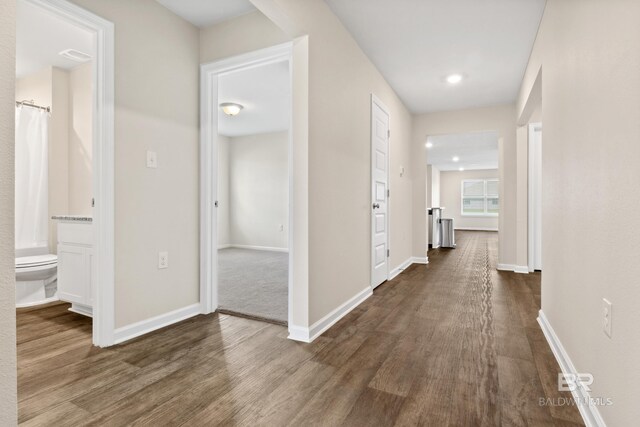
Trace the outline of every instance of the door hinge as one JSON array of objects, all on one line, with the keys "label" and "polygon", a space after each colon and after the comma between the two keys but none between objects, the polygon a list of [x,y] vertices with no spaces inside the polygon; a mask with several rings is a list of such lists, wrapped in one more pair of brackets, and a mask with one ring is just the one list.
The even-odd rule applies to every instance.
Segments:
[{"label": "door hinge", "polygon": [[390,195],[390,191],[391,190],[387,189],[387,196],[389,199]]},{"label": "door hinge", "polygon": [[91,206],[94,207],[95,207],[95,198],[92,198],[91,202]]},{"label": "door hinge", "polygon": [[387,257],[390,257],[390,251],[391,250],[387,249]]},{"label": "door hinge", "polygon": [[217,199],[214,203],[214,205],[217,209],[218,205],[218,203]]},{"label": "door hinge", "polygon": [[389,129],[388,131],[388,137],[390,140],[390,138],[391,133]]}]

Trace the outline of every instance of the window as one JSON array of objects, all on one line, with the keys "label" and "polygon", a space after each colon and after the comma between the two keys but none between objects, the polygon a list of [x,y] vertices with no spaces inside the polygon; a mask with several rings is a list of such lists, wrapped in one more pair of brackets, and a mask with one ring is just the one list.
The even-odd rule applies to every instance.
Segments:
[{"label": "window", "polygon": [[487,180],[462,180],[462,205],[461,214],[468,216],[497,216],[499,212],[498,180],[494,179]]}]

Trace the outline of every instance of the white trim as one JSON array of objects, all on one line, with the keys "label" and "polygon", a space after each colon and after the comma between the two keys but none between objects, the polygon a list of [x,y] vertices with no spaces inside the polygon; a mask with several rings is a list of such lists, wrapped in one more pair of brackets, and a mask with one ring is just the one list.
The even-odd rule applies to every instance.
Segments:
[{"label": "white trim", "polygon": [[233,246],[230,244],[221,244],[223,245],[218,245],[218,250],[223,249],[231,248]]},{"label": "white trim", "polygon": [[289,252],[289,248],[272,247],[262,246],[248,245],[244,245],[230,244],[228,245],[223,245],[229,248],[249,249],[254,250],[268,251],[279,252],[285,252],[285,253]]},{"label": "white trim", "polygon": [[528,215],[527,219],[528,254],[527,258],[529,272],[533,272],[535,270],[534,261],[534,211],[535,207],[533,201],[534,168],[532,163],[534,162],[535,156],[534,146],[531,143],[534,137],[534,133],[542,130],[542,123],[530,123],[528,129],[527,149],[528,161],[528,196]]},{"label": "white trim", "polygon": [[[293,80],[292,69],[293,41],[275,46],[201,65],[200,70],[200,109],[201,113],[200,150],[200,288],[200,311],[205,314],[215,311],[218,305],[217,284],[217,275],[216,271],[218,260],[216,247],[218,243],[217,228],[217,213],[213,206],[217,196],[217,120],[218,76],[237,71],[249,69],[278,62],[288,61],[291,87]],[[288,150],[289,160],[288,172],[289,186],[289,216],[288,321],[290,332],[293,324],[292,297],[293,293],[294,239],[295,224],[293,220],[294,205],[293,198],[293,111],[291,111],[289,134],[289,146]]]},{"label": "white trim", "polygon": [[368,286],[337,308],[316,322],[308,328],[292,325],[289,326],[289,339],[309,343],[313,341],[355,308],[367,299],[373,294],[372,288]]},{"label": "white trim", "polygon": [[115,344],[118,344],[153,331],[182,321],[200,314],[201,308],[200,302],[183,308],[166,313],[116,329],[114,334],[115,340]]},{"label": "white trim", "polygon": [[[560,367],[563,374],[579,374],[568,354],[562,345],[559,339],[542,310],[540,310],[537,320],[552,351]],[[591,401],[589,392],[585,390],[578,381],[578,387],[572,393],[584,422],[587,427],[597,427],[606,425],[596,405],[583,404]]]},{"label": "white trim", "polygon": [[[387,249],[387,269],[386,280],[390,280],[390,253],[390,207],[390,197],[388,196],[391,182],[389,170],[391,162],[390,161],[391,152],[390,145],[391,119],[391,115],[390,110],[375,94],[371,93],[371,132],[369,145],[370,151],[370,177],[372,188],[370,207],[375,203],[375,189],[373,184],[374,178],[374,168],[375,158],[373,150],[373,142],[374,104],[376,105],[386,113],[389,119],[388,127],[387,148],[386,180],[387,184],[387,195],[385,195],[386,215],[386,240],[385,244]],[[370,217],[371,219],[371,232],[370,249],[371,253],[370,276],[370,285],[372,290],[380,284],[373,285],[373,280],[374,276],[373,273],[375,262],[375,255],[373,242],[375,233],[375,228],[374,213],[372,208]]]},{"label": "white trim", "polygon": [[92,281],[94,299],[93,308],[95,315],[93,325],[93,344],[102,347],[114,344],[115,314],[115,261],[114,240],[115,236],[114,185],[114,24],[66,0],[21,0],[41,8],[61,19],[94,33],[95,58],[93,62],[93,193],[96,203],[93,213],[94,245],[96,261]]},{"label": "white trim", "polygon": [[390,272],[388,280],[392,280],[409,267],[414,264],[428,264],[428,257],[410,257]]},{"label": "white trim", "polygon": [[413,262],[411,257],[402,263],[397,267],[391,270],[388,281],[389,280],[391,280],[398,276],[401,273],[410,266],[411,266]]},{"label": "white trim", "polygon": [[93,311],[91,307],[84,306],[80,304],[78,304],[72,303],[72,306],[67,310],[84,316],[86,316],[91,318],[95,317],[93,315]]},{"label": "white trim", "polygon": [[494,228],[476,227],[454,227],[455,230],[468,231],[483,231],[498,232],[499,230],[498,228]]},{"label": "white trim", "polygon": [[504,271],[509,271],[517,273],[526,274],[530,273],[529,272],[528,266],[520,266],[512,264],[498,264],[497,266],[497,270]]}]

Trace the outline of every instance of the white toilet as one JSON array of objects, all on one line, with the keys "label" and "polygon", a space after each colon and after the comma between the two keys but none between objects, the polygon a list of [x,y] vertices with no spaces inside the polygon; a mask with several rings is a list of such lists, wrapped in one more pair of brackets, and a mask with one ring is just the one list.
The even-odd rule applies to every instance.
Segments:
[{"label": "white toilet", "polygon": [[57,285],[56,281],[57,277],[57,255],[48,253],[47,247],[19,251],[16,256],[16,307],[28,307],[42,304],[57,300]]}]

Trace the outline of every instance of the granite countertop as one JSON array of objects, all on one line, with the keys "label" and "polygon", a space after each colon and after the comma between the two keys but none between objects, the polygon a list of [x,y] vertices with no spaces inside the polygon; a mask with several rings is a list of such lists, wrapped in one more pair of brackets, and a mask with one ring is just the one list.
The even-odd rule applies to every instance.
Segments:
[{"label": "granite countertop", "polygon": [[92,217],[87,216],[65,215],[55,215],[51,217],[51,219],[56,220],[64,221],[83,222],[92,222]]}]

